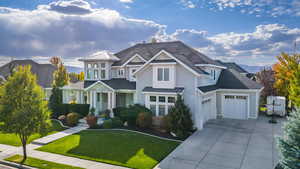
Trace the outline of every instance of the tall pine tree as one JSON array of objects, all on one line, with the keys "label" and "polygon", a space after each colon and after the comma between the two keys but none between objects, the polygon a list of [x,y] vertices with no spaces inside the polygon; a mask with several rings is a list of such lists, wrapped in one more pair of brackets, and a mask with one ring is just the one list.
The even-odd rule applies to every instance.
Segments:
[{"label": "tall pine tree", "polygon": [[288,117],[288,121],[286,123],[284,127],[284,136],[281,138],[279,138],[279,142],[278,146],[281,153],[281,158],[282,156],[280,163],[282,168],[285,169],[299,169],[300,167],[300,111],[299,109],[295,112],[291,113],[290,117]]},{"label": "tall pine tree", "polygon": [[177,136],[181,138],[185,138],[189,136],[193,128],[193,122],[191,118],[191,113],[189,107],[188,107],[184,104],[184,100],[183,100],[181,95],[177,95],[177,99],[175,103],[175,106],[170,109],[168,116],[168,118],[170,126],[170,131],[174,133]]}]

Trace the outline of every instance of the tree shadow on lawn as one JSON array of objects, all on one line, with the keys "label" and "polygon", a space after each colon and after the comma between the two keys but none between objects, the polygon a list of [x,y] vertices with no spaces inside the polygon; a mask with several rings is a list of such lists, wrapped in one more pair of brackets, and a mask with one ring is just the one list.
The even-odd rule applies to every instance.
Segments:
[{"label": "tree shadow on lawn", "polygon": [[101,161],[114,164],[128,166],[136,168],[151,168],[161,160],[173,150],[178,144],[178,143],[167,141],[162,140],[148,136],[130,132],[116,131],[84,131],[79,133],[80,137],[80,141],[78,146],[70,150],[66,153],[77,156],[82,156],[90,158],[94,160]]}]

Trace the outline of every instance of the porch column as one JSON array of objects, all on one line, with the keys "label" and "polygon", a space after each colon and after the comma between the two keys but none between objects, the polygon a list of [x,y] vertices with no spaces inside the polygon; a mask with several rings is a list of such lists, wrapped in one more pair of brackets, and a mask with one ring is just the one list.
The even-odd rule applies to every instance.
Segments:
[{"label": "porch column", "polygon": [[112,109],[111,104],[112,106],[111,101],[112,97],[111,96],[111,92],[109,92],[108,95],[108,109],[112,110],[110,109]]},{"label": "porch column", "polygon": [[112,95],[112,108],[116,108],[116,92],[113,92]]},{"label": "porch column", "polygon": [[89,93],[89,102],[91,109],[93,106],[93,95],[92,91],[88,91]]}]

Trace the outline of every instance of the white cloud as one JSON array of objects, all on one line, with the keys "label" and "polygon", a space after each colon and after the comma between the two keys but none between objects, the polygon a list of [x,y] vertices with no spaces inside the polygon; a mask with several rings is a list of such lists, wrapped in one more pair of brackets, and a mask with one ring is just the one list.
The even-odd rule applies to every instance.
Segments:
[{"label": "white cloud", "polygon": [[184,7],[189,8],[196,8],[196,5],[193,1],[189,0],[180,0],[180,2]]},{"label": "white cloud", "polygon": [[200,4],[197,6],[205,6],[212,10],[219,10],[221,11],[225,9],[235,9],[235,8],[242,13],[247,13],[251,15],[253,14],[254,15],[258,17],[264,16],[279,17],[277,16],[287,15],[300,16],[300,1],[298,0],[209,0],[211,1],[203,0],[178,0],[183,6],[188,7],[188,4],[192,4],[193,7],[196,7],[197,4]]},{"label": "white cloud", "polygon": [[119,0],[120,2],[125,3],[133,3],[133,0]]},{"label": "white cloud", "polygon": [[106,50],[117,51],[127,47],[131,44],[141,42],[149,39],[160,32],[164,32],[165,26],[151,21],[124,17],[118,11],[101,8],[92,8],[86,1],[80,0],[74,0],[70,1],[60,1],[51,3],[48,5],[41,5],[33,10],[24,10],[0,7],[0,56],[12,56],[18,58],[30,58],[33,56],[61,56],[65,59],[72,59],[85,56],[97,50]]}]

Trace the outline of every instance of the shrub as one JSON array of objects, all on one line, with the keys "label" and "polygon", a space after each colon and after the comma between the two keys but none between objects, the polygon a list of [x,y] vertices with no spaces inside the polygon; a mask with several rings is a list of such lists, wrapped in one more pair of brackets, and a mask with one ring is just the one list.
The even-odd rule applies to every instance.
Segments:
[{"label": "shrub", "polygon": [[135,126],[136,124],[136,120],[139,113],[143,112],[147,112],[151,113],[151,111],[145,107],[141,105],[137,104],[133,105],[131,105],[127,108],[122,109],[120,113],[120,117],[123,122],[127,121],[129,126]]},{"label": "shrub", "polygon": [[182,138],[186,138],[190,135],[192,130],[193,130],[193,123],[191,117],[190,109],[184,104],[184,100],[182,99],[181,95],[178,95],[175,104],[175,106],[170,109],[168,117],[170,124],[170,131],[176,134],[177,137]]},{"label": "shrub", "polygon": [[147,112],[143,112],[139,113],[139,114],[136,121],[136,125],[141,128],[150,128],[152,124],[152,117],[151,113]]},{"label": "shrub", "polygon": [[76,126],[79,120],[80,116],[78,113],[69,113],[67,116],[67,122],[68,126]]},{"label": "shrub", "polygon": [[65,123],[66,119],[66,116],[64,115],[60,115],[58,118],[58,120],[62,122],[63,123]]},{"label": "shrub", "polygon": [[123,110],[127,108],[125,107],[115,107],[117,108],[113,108],[113,110],[114,116],[119,117],[120,117],[121,111],[123,111]]},{"label": "shrub", "polygon": [[93,115],[88,115],[86,118],[87,123],[89,126],[91,128],[97,125],[97,117]]},{"label": "shrub", "polygon": [[123,123],[119,117],[115,117],[111,119],[112,121],[112,127],[115,128],[119,128],[123,126]]},{"label": "shrub", "polygon": [[103,128],[105,129],[109,129],[113,127],[113,123],[111,119],[107,120],[106,119],[103,123]]},{"label": "shrub", "polygon": [[105,110],[101,112],[100,113],[101,117],[105,118],[106,119],[110,118],[110,113],[112,112],[108,109]]},{"label": "shrub", "polygon": [[94,116],[95,115],[95,111],[96,111],[94,107],[93,106],[90,110],[90,115]]},{"label": "shrub", "polygon": [[168,116],[163,116],[161,123],[161,127],[160,125],[161,129],[162,129],[166,131],[167,132],[169,132],[171,127],[170,120],[170,115],[166,115]]},{"label": "shrub", "polygon": [[69,113],[69,112],[73,112],[77,113],[82,117],[84,117],[88,115],[90,110],[89,107],[91,106],[88,104],[61,104],[60,106],[59,104],[59,109],[60,115],[65,115]]}]

